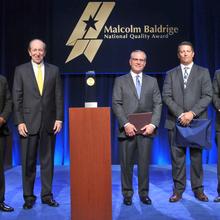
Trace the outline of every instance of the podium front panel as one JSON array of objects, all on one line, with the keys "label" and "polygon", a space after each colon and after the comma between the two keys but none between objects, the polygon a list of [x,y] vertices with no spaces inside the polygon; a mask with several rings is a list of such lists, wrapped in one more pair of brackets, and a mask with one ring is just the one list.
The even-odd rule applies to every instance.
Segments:
[{"label": "podium front panel", "polygon": [[69,115],[70,149],[70,160],[71,204],[71,220],[112,220],[112,201],[111,178],[111,144],[110,121],[110,109],[106,107],[102,108],[69,108]]}]

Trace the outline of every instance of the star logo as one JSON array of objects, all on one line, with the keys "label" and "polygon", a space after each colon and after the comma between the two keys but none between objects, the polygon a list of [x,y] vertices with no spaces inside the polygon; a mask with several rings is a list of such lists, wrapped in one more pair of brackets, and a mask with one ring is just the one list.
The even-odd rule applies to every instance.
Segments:
[{"label": "star logo", "polygon": [[92,62],[98,50],[101,45],[103,40],[102,39],[98,39],[98,37],[103,27],[111,13],[115,5],[115,2],[89,2],[86,7],[77,24],[70,36],[66,44],[67,46],[71,46],[73,47],[70,53],[65,62],[66,63],[70,62],[71,61],[77,57],[83,54],[84,54],[90,63]]},{"label": "star logo", "polygon": [[86,23],[86,26],[85,31],[86,31],[90,28],[94,28],[92,29],[97,30],[95,24],[95,23],[99,21],[95,20],[93,20],[95,19],[91,17],[91,14],[88,20],[84,20],[82,21]]}]

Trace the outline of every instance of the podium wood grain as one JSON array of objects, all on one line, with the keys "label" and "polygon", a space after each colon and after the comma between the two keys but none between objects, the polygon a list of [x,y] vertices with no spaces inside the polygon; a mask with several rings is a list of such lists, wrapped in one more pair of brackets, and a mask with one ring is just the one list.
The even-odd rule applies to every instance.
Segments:
[{"label": "podium wood grain", "polygon": [[69,121],[70,143],[70,165],[71,199],[71,220],[112,220],[112,201],[111,178],[111,160],[110,113],[110,108],[69,108]]}]

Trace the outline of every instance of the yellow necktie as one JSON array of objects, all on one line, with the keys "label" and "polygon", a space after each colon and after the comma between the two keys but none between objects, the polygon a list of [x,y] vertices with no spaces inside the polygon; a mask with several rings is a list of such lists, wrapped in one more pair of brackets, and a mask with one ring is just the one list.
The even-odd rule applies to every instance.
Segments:
[{"label": "yellow necktie", "polygon": [[42,95],[43,89],[43,76],[42,69],[40,64],[38,64],[37,80],[38,87],[41,95]]}]

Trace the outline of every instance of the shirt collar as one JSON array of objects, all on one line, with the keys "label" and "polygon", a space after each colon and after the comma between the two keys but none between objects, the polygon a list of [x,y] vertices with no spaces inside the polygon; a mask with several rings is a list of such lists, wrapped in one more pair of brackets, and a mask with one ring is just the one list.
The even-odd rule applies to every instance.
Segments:
[{"label": "shirt collar", "polygon": [[188,69],[191,70],[194,63],[193,61],[192,63],[191,63],[188,65],[180,64],[182,70],[184,70],[185,66],[186,67],[190,68]]},{"label": "shirt collar", "polygon": [[141,81],[142,79],[143,72],[142,74],[142,72],[138,74],[137,74],[132,71],[130,71],[132,78],[134,78],[138,75],[140,78]]},{"label": "shirt collar", "polygon": [[[38,67],[39,64],[38,64],[34,62],[33,61],[32,59],[31,62],[34,67]],[[41,67],[44,66],[44,62],[43,61],[40,63]]]}]

